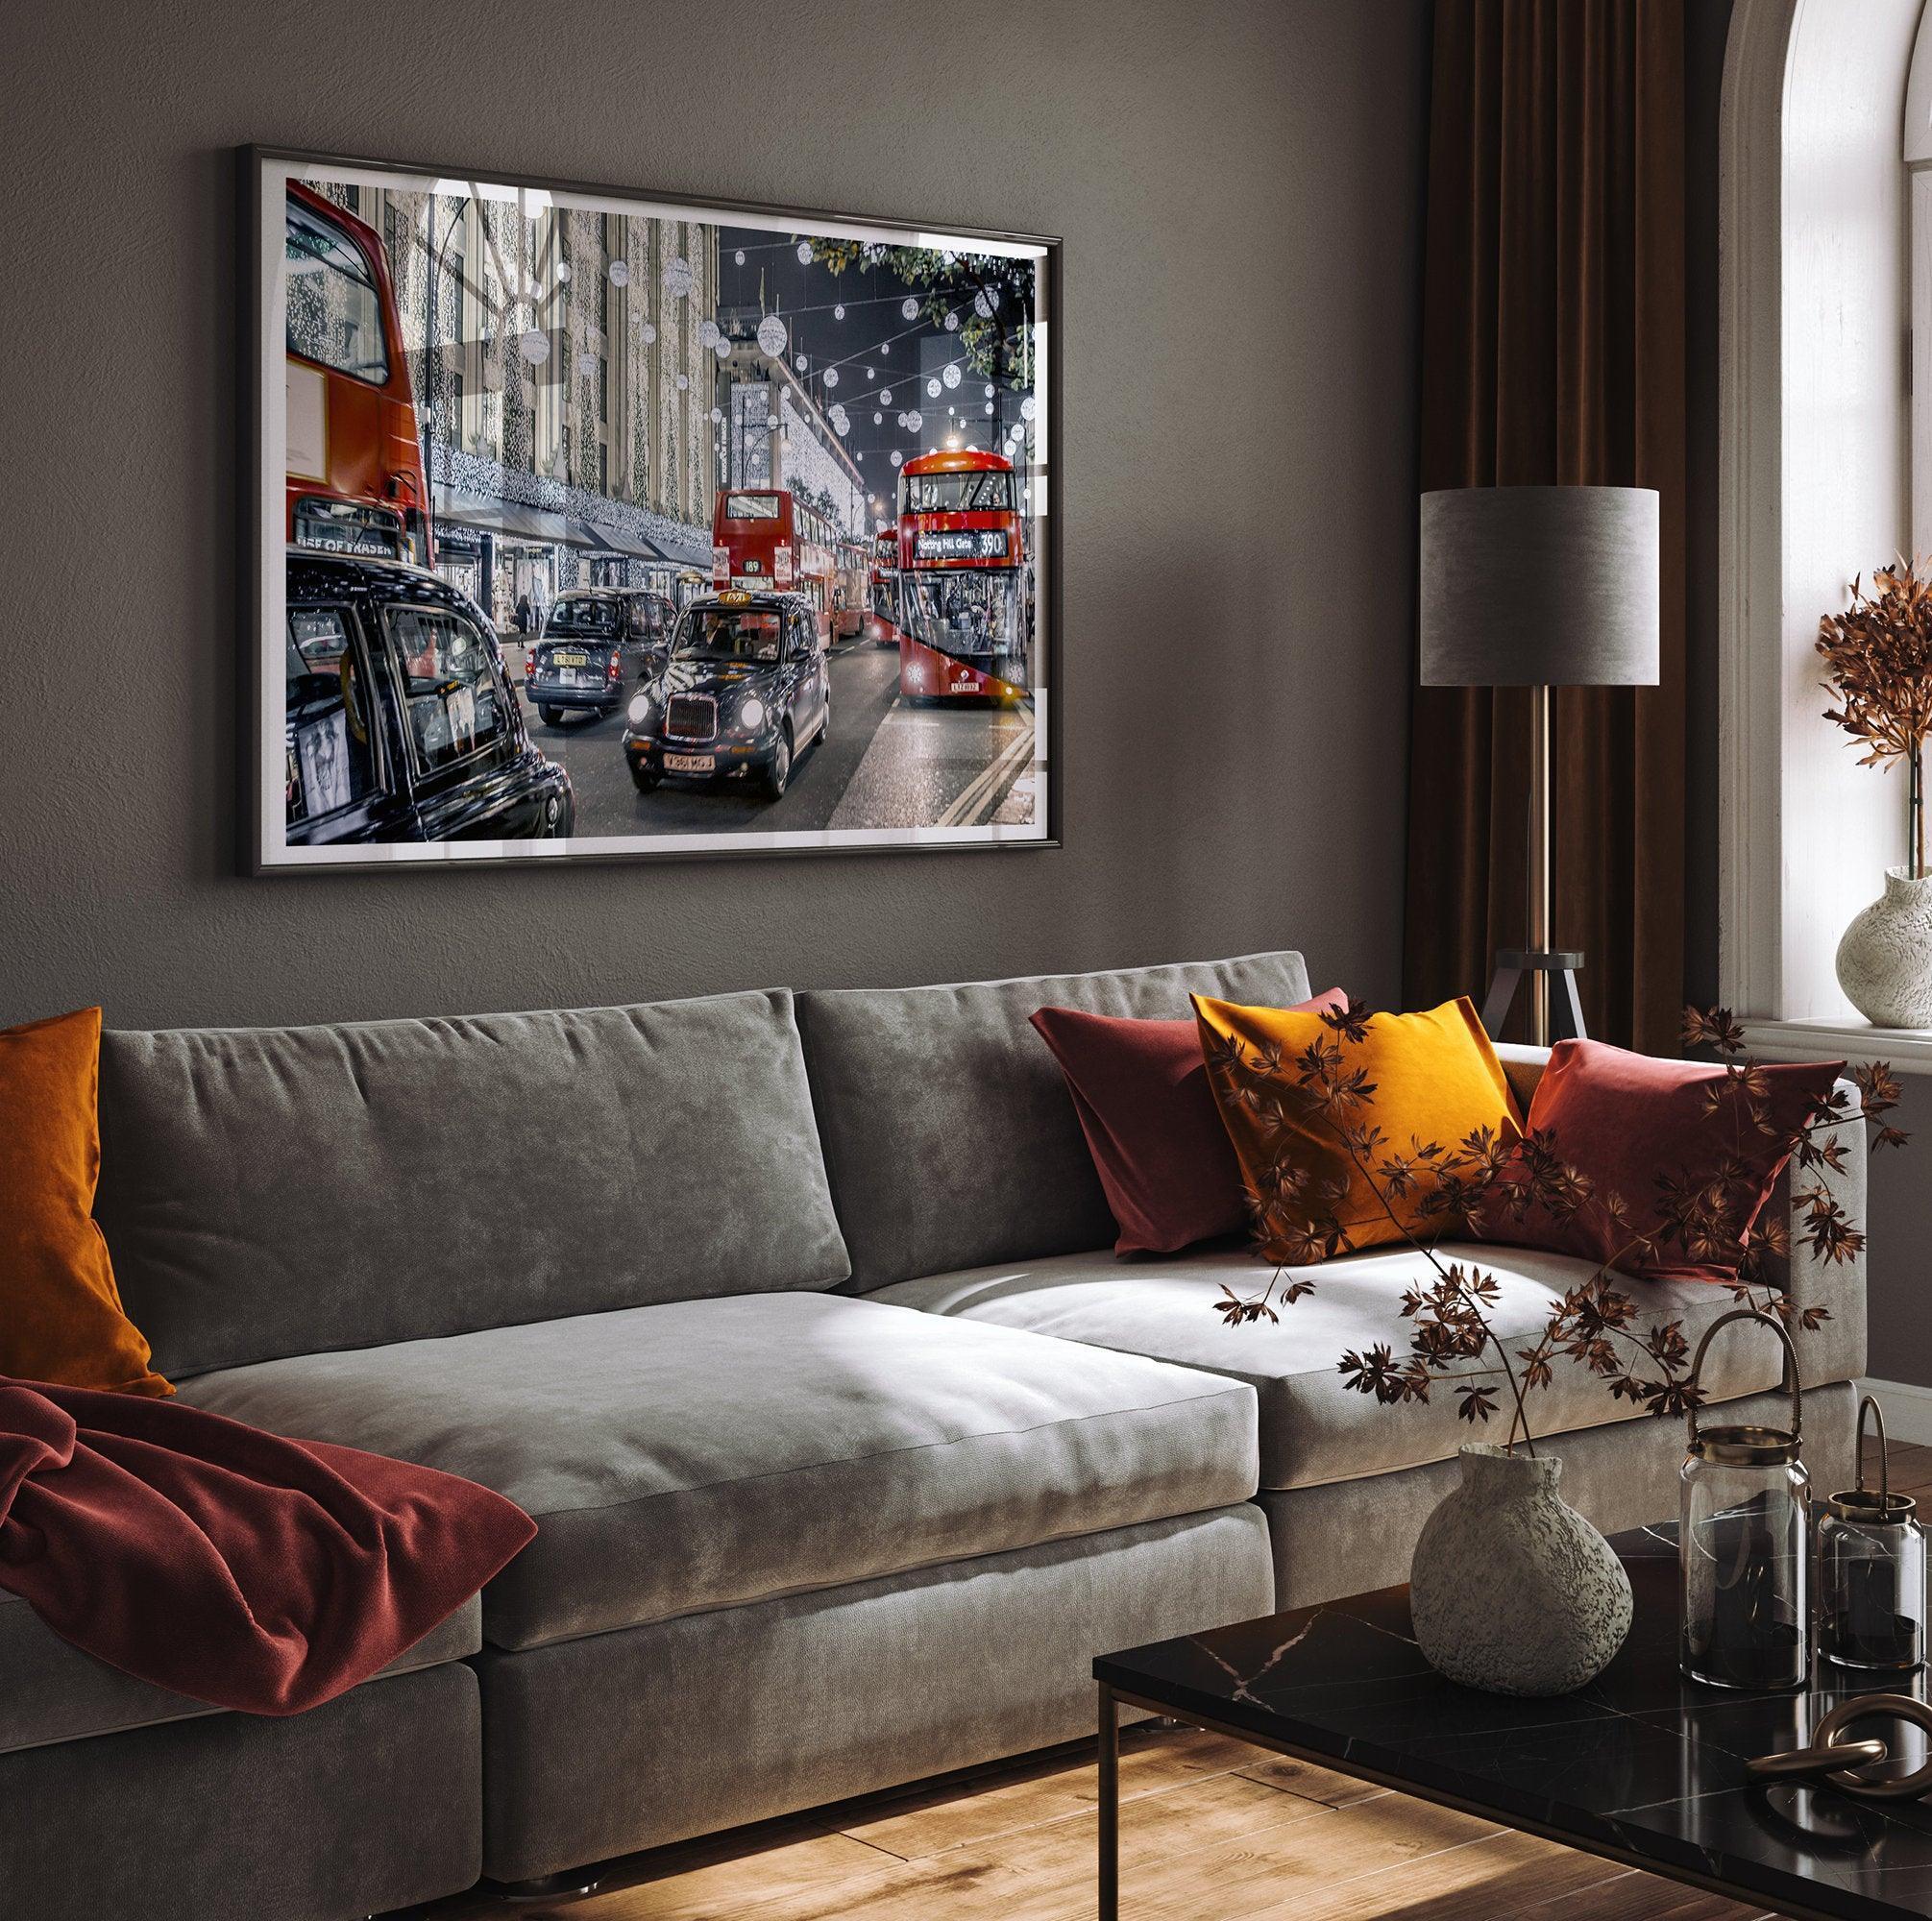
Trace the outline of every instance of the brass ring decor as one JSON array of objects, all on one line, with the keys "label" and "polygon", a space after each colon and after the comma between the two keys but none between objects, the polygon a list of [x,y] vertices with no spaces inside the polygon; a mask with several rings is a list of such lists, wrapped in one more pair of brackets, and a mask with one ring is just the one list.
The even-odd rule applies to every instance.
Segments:
[{"label": "brass ring decor", "polygon": [[1755,1782],[1801,1780],[1822,1777],[1854,1765],[1867,1765],[1881,1763],[1890,1758],[1886,1742],[1875,1739],[1851,1741],[1836,1741],[1763,1756],[1746,1762],[1747,1778]]},{"label": "brass ring decor", "polygon": [[[1841,1730],[1860,1720],[1878,1717],[1901,1719],[1932,1736],[1932,1706],[1914,1697],[1890,1692],[1856,1697],[1840,1704],[1821,1721],[1814,1735],[1814,1746],[1830,1747]],[[1913,1799],[1932,1787],[1932,1759],[1924,1763],[1902,1777],[1871,1780],[1849,1768],[1825,1775],[1827,1783],[1859,1797],[1873,1799]]]}]

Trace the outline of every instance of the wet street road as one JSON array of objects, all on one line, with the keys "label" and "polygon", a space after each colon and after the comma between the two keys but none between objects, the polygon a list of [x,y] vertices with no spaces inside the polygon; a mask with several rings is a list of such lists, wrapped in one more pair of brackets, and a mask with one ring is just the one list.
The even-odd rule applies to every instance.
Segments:
[{"label": "wet street road", "polygon": [[827,733],[796,763],[785,798],[773,804],[736,785],[664,785],[648,796],[636,791],[621,750],[625,717],[621,710],[606,718],[571,715],[558,726],[548,725],[525,703],[531,739],[544,753],[569,769],[575,791],[577,837],[810,831],[828,829],[1024,822],[1032,818],[1034,725],[1032,709],[914,709],[898,696],[898,652],[866,641],[843,642],[830,652],[831,719]]}]

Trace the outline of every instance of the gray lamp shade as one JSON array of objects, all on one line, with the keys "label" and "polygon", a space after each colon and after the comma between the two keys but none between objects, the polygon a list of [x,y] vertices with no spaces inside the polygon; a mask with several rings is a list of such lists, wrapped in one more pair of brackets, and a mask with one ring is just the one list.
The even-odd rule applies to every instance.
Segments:
[{"label": "gray lamp shade", "polygon": [[1427,686],[1655,685],[1659,677],[1659,497],[1654,490],[1602,486],[1482,487],[1427,492],[1421,501],[1420,601],[1421,682]]}]

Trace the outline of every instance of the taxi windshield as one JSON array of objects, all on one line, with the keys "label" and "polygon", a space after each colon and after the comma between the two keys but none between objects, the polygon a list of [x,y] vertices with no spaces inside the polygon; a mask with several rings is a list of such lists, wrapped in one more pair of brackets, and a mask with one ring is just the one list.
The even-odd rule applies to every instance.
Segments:
[{"label": "taxi windshield", "polygon": [[610,632],[616,625],[617,610],[614,602],[588,597],[567,596],[557,600],[549,623],[550,631],[576,633]]},{"label": "taxi windshield", "polygon": [[680,626],[674,652],[679,659],[778,661],[780,654],[783,617],[777,611],[699,607],[687,613]]}]

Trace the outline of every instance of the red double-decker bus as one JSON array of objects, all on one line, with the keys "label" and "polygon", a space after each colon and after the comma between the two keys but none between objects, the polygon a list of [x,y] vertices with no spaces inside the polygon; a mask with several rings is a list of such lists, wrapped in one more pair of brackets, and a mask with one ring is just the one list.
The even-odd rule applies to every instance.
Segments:
[{"label": "red double-decker bus", "polygon": [[287,185],[283,287],[285,304],[286,537],[299,546],[407,559],[428,567],[433,557],[430,508],[401,322],[381,242],[373,228],[303,184]]},{"label": "red double-decker bus", "polygon": [[898,541],[901,692],[913,701],[970,698],[1015,699],[1028,693],[1028,649],[1022,521],[1014,468],[1003,456],[969,449],[940,451],[906,461],[900,474]]},{"label": "red double-decker bus", "polygon": [[868,571],[868,618],[866,631],[876,644],[897,647],[900,639],[898,598],[898,537],[896,527],[882,525],[875,535],[871,559]]},{"label": "red double-decker bus", "polygon": [[713,530],[713,572],[716,587],[797,593],[810,600],[814,607],[820,646],[828,645],[833,637],[836,574],[832,531],[814,508],[796,500],[788,489],[721,489],[716,498]]}]

